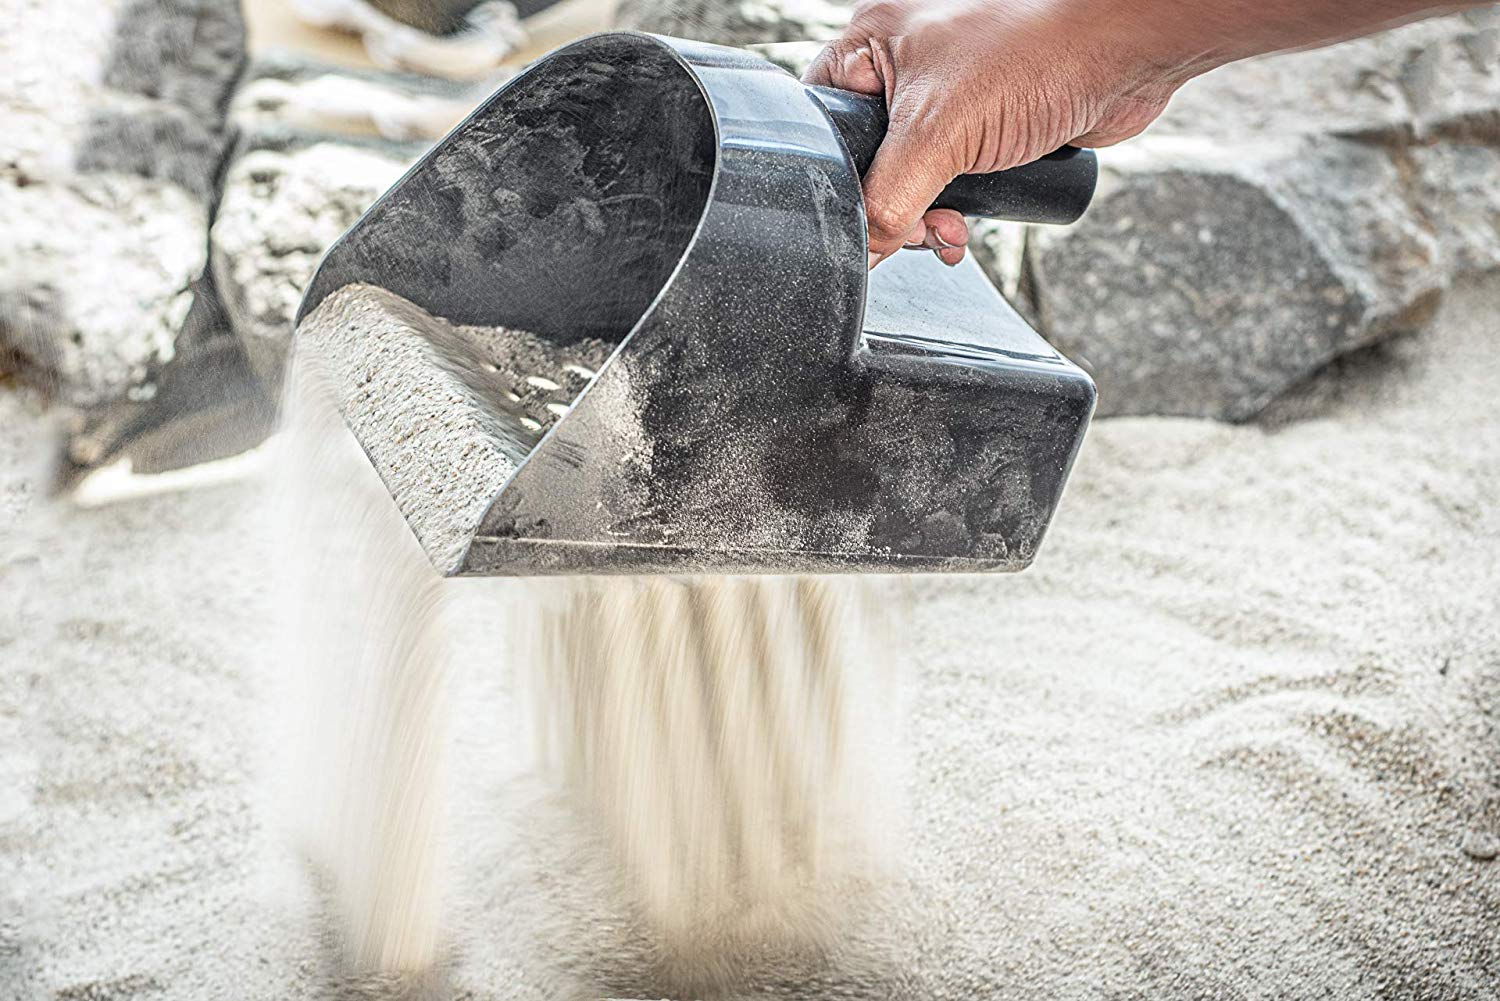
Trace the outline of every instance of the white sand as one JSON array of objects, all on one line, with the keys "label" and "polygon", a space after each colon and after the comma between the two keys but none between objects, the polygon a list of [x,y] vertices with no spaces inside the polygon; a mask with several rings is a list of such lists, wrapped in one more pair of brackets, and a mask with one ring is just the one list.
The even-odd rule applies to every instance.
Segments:
[{"label": "white sand", "polygon": [[[906,891],[860,917],[831,968],[761,977],[743,997],[898,998],[1494,997],[1500,990],[1500,862],[1480,860],[1500,847],[1500,476],[1500,285],[1455,295],[1435,333],[1350,364],[1285,406],[1279,424],[1234,428],[1184,420],[1118,420],[1095,427],[1040,564],[1022,576],[900,582],[891,616],[917,648],[908,669],[913,808]],[[334,967],[321,902],[284,829],[275,740],[287,708],[276,702],[267,489],[255,479],[37,516],[21,471],[41,425],[0,394],[0,998],[314,998]],[[646,941],[632,928],[598,846],[583,839],[544,782],[518,765],[528,747],[513,677],[495,666],[503,585],[470,581],[459,588],[449,944],[455,995],[476,999],[654,995]],[[30,506],[37,521],[18,529],[14,512]]]},{"label": "white sand", "polygon": [[651,976],[654,992],[688,997],[733,994],[744,981],[820,962],[904,877],[904,689],[880,584],[865,577],[607,577],[535,582],[512,589],[513,635],[540,635],[527,675],[537,698],[543,764],[620,864],[627,900],[659,960]]}]

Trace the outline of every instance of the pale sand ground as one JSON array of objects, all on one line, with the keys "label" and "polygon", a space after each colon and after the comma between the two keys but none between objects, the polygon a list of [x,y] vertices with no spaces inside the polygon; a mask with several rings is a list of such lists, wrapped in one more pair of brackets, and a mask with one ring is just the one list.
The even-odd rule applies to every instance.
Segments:
[{"label": "pale sand ground", "polygon": [[[1500,416],[1500,285],[1455,296],[1436,332],[1368,356],[1317,383],[1267,425],[1235,428],[1188,420],[1116,420],[1095,427],[1041,562],[1024,576],[905,581],[891,616],[917,648],[909,666],[913,797],[908,885],[817,981],[751,984],[744,997],[926,998],[1493,997],[1500,989],[1500,862],[1476,860],[1500,848]],[[29,486],[29,458],[44,429],[10,394],[0,399],[0,998],[317,998],[330,967],[317,895],[285,835],[275,792],[275,702],[266,490],[257,477],[84,510],[42,510]],[[496,587],[462,588],[450,937],[458,997],[556,999],[580,981],[617,996],[657,996],[600,868],[539,781],[517,768],[514,682],[496,666]]]}]

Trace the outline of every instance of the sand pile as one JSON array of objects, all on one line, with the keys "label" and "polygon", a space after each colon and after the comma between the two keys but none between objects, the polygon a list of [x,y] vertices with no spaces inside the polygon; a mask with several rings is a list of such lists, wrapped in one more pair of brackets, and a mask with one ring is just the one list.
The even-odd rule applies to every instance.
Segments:
[{"label": "sand pile", "polygon": [[[1500,803],[1500,504],[1500,365],[1495,354],[1498,287],[1455,292],[1432,334],[1347,362],[1257,426],[1231,427],[1190,420],[1117,419],[1095,427],[1039,564],[1023,576],[895,582],[887,618],[914,646],[902,665],[911,808],[899,886],[876,906],[854,909],[831,955],[754,972],[734,996],[905,999],[1281,996],[1492,997],[1500,987],[1500,873],[1494,856]],[[279,724],[266,487],[253,479],[55,515],[0,551],[0,640],[0,758],[12,793],[0,811],[0,997],[278,998],[315,996],[334,970],[322,901],[284,829],[265,742]],[[530,697],[496,661],[514,585],[470,581],[454,590],[449,912],[440,939],[455,993],[475,998],[661,997],[652,940],[631,908],[632,890],[554,783],[533,766]],[[7,401],[0,447],[8,461],[25,453],[36,424]]]}]

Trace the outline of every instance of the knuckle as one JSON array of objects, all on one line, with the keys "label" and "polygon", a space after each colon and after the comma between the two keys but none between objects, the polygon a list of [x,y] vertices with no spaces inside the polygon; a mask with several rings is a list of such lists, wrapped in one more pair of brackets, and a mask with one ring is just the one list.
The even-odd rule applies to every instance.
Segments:
[{"label": "knuckle", "polygon": [[902,239],[912,224],[912,220],[908,219],[899,206],[889,202],[878,201],[867,205],[867,223],[871,238],[883,242],[890,242]]}]

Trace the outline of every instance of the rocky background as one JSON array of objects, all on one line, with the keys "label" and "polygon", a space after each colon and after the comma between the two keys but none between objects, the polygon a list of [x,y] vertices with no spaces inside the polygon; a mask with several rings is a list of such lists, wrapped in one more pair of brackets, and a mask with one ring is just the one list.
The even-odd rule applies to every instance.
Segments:
[{"label": "rocky background", "polygon": [[[243,450],[270,433],[295,307],[320,254],[417,155],[499,80],[475,87],[398,74],[348,71],[273,52],[249,56],[237,0],[10,0],[19,7],[0,38],[0,378],[73,415],[62,467],[64,477],[128,456],[137,471],[155,471]],[[980,223],[975,243],[985,266],[1049,339],[1089,369],[1100,383],[1100,414],[1188,415],[1247,421],[1317,369],[1398,334],[1421,334],[1453,282],[1500,265],[1500,11],[1491,10],[1422,23],[1359,42],[1228,67],[1190,84],[1145,137],[1104,153],[1100,199],[1081,223],[1063,229]],[[743,46],[825,38],[837,31],[847,8],[830,0],[621,0],[619,25]],[[796,70],[818,46],[775,44],[761,51]]]}]

